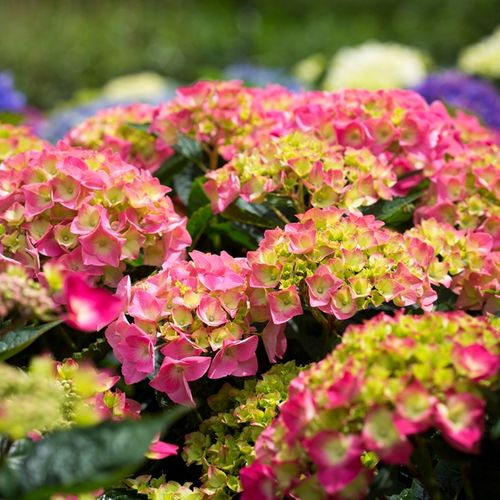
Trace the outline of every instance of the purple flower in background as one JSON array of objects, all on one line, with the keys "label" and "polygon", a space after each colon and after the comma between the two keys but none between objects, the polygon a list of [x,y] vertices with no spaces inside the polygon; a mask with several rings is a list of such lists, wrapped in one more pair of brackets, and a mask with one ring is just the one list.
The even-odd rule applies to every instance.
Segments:
[{"label": "purple flower in background", "polygon": [[451,70],[429,75],[425,81],[414,89],[419,93],[429,102],[439,99],[451,106],[467,110],[475,114],[487,125],[495,129],[500,129],[500,94],[494,86],[486,81],[466,75],[457,71]]},{"label": "purple flower in background", "polygon": [[25,96],[14,88],[14,81],[10,72],[0,72],[0,112],[16,112],[20,111],[24,108],[26,100]]}]

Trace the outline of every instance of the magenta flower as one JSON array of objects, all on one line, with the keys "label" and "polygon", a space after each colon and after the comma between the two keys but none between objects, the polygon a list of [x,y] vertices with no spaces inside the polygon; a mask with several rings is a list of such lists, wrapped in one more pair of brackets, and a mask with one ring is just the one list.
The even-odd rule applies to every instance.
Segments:
[{"label": "magenta flower", "polygon": [[305,446],[311,458],[318,468],[318,476],[321,483],[327,493],[334,495],[343,489],[357,477],[363,471],[363,466],[360,460],[360,456],[364,450],[364,443],[360,436],[343,434],[335,431],[321,431],[312,438],[305,441]]},{"label": "magenta flower", "polygon": [[420,383],[414,382],[399,394],[396,404],[396,413],[394,417],[394,422],[397,428],[402,434],[407,435],[425,431],[432,425],[432,419],[436,398],[430,395]]},{"label": "magenta flower", "polygon": [[297,286],[293,285],[291,287],[282,290],[270,292],[268,296],[269,306],[272,319],[275,324],[280,324],[285,323],[294,317],[302,314],[303,310],[297,290]]},{"label": "magenta flower", "polygon": [[473,380],[477,381],[489,378],[497,374],[500,368],[500,357],[495,355],[490,352],[481,344],[473,344],[465,346],[456,343],[453,350],[454,356],[454,361],[460,371],[462,371]]},{"label": "magenta flower", "polygon": [[406,437],[400,433],[395,424],[393,415],[390,410],[384,407],[378,407],[369,412],[365,420],[362,435],[365,445],[368,449],[376,452],[386,463],[393,464],[407,464],[412,452],[412,447]]},{"label": "magenta flower", "polygon": [[447,400],[443,403],[438,403],[436,406],[435,416],[438,428],[442,431],[444,439],[457,449],[467,453],[479,453],[479,446],[484,427],[484,412],[485,404],[483,400],[473,394],[467,393],[456,393],[448,396]]},{"label": "magenta flower", "polygon": [[98,331],[116,319],[123,310],[124,305],[122,300],[106,290],[89,286],[79,275],[71,274],[65,278],[64,291],[65,301],[68,312],[66,322],[75,328],[85,331]]},{"label": "magenta flower", "polygon": [[266,500],[273,500],[277,498],[277,494],[275,491],[276,480],[274,478],[274,474],[273,470],[270,466],[262,464],[256,464],[241,469],[240,474],[240,479],[243,487],[242,500],[253,500],[257,499]]},{"label": "magenta flower", "polygon": [[248,376],[255,375],[258,367],[257,360],[255,353],[258,343],[258,337],[254,335],[243,340],[237,341],[228,340],[224,342],[223,346],[217,353],[214,358],[208,371],[209,378],[216,379],[225,377],[230,375],[237,376]]},{"label": "magenta flower", "polygon": [[171,456],[177,455],[178,451],[178,446],[173,444],[167,443],[159,440],[159,435],[151,444],[148,451],[145,455],[148,459],[159,460]]},{"label": "magenta flower", "polygon": [[327,389],[327,395],[328,399],[327,408],[331,408],[331,409],[346,405],[358,394],[360,386],[360,381],[359,377],[355,376],[349,371],[347,370],[342,376]]},{"label": "magenta flower", "polygon": [[135,324],[130,325],[123,315],[120,319],[108,327],[105,334],[109,344],[112,346],[115,356],[122,364],[122,373],[127,384],[132,384],[144,379],[148,374],[153,373],[155,365],[154,358],[154,350],[155,338],[148,335]]},{"label": "magenta flower", "polygon": [[207,371],[211,361],[209,357],[197,356],[190,356],[180,360],[167,357],[165,357],[158,373],[154,379],[150,382],[151,386],[159,391],[166,393],[172,401],[179,404],[195,407],[195,404],[188,382],[197,380],[203,376]]}]

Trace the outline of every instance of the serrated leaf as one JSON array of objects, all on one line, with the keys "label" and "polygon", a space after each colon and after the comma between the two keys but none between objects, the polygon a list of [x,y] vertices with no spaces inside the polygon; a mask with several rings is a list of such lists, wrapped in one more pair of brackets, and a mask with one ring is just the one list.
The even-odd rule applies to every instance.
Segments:
[{"label": "serrated leaf", "polygon": [[194,179],[198,177],[201,172],[199,168],[194,165],[189,165],[174,176],[172,182],[175,192],[184,205],[187,207],[189,199],[190,194],[193,186]]},{"label": "serrated leaf", "polygon": [[54,432],[38,442],[34,442],[26,451],[23,457],[18,455],[14,463],[7,458],[0,470],[0,497],[27,500],[48,498],[55,493],[76,493],[88,491],[115,483],[133,471],[144,459],[144,454],[155,436],[189,410],[178,407],[160,416],[136,421],[106,422],[92,428],[76,428]]},{"label": "serrated leaf", "polygon": [[3,335],[0,336],[0,362],[8,359],[26,348],[39,337],[53,328],[62,322],[62,320],[57,320],[51,322],[29,327],[24,327],[9,331]]},{"label": "serrated leaf", "polygon": [[196,210],[189,218],[187,224],[187,229],[191,236],[192,240],[191,248],[194,248],[199,239],[204,232],[207,228],[210,222],[213,217],[213,214],[210,205],[205,205]]}]

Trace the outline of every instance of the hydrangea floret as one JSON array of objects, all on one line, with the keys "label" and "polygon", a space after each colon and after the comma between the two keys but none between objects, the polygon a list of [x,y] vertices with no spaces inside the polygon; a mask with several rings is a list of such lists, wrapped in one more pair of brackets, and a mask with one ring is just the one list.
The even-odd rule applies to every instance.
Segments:
[{"label": "hydrangea floret", "polygon": [[286,400],[290,381],[297,376],[301,369],[292,361],[287,363],[275,365],[259,379],[246,379],[242,390],[226,383],[219,392],[207,400],[213,415],[202,422],[198,431],[187,435],[183,455],[188,465],[193,464],[201,465],[203,469],[202,484],[201,490],[210,498],[227,498],[241,491],[239,479],[239,470],[253,461],[255,454],[254,446],[258,437],[277,414],[279,405]]},{"label": "hydrangea floret", "polygon": [[12,157],[0,166],[0,229],[0,258],[18,261],[37,273],[42,265],[48,261],[62,265],[66,269],[78,272],[96,280],[102,277],[105,283],[114,286],[122,276],[128,262],[137,261],[145,265],[161,266],[182,257],[191,240],[186,228],[186,219],[174,211],[172,201],[165,195],[169,190],[149,173],[124,162],[116,155],[68,148],[61,145],[56,149],[46,149],[40,152],[29,152]]},{"label": "hydrangea floret", "polygon": [[153,172],[159,168],[165,159],[169,157],[173,152],[171,148],[148,132],[147,128],[152,121],[157,107],[147,104],[131,104],[129,105],[112,107],[101,111],[84,121],[68,132],[64,140],[71,146],[102,151],[108,149],[118,153],[123,160],[139,168],[147,169]]},{"label": "hydrangea floret", "polygon": [[40,150],[49,146],[47,143],[33,134],[28,127],[12,125],[10,124],[0,123],[0,164],[8,158],[22,152]]},{"label": "hydrangea floret", "polygon": [[492,326],[486,318],[469,316],[462,312],[446,313],[437,312],[420,316],[397,315],[392,317],[382,314],[361,325],[351,325],[333,353],[291,381],[288,401],[280,407],[280,415],[260,436],[256,445],[256,460],[241,472],[244,500],[256,498],[273,499],[289,495],[296,498],[365,498],[376,471],[375,463],[409,465],[415,442],[431,429],[438,430],[450,446],[465,453],[478,454],[485,425],[486,392],[498,384],[500,365],[500,330]]}]

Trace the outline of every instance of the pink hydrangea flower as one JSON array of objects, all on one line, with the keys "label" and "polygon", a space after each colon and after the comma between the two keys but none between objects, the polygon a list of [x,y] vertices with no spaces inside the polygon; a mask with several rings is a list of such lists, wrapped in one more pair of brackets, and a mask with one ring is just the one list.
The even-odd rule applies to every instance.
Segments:
[{"label": "pink hydrangea flower", "polygon": [[66,277],[64,284],[64,293],[66,306],[68,311],[66,322],[76,328],[85,331],[98,331],[116,319],[123,310],[124,306],[123,301],[106,290],[89,286],[81,276],[71,274]]}]

